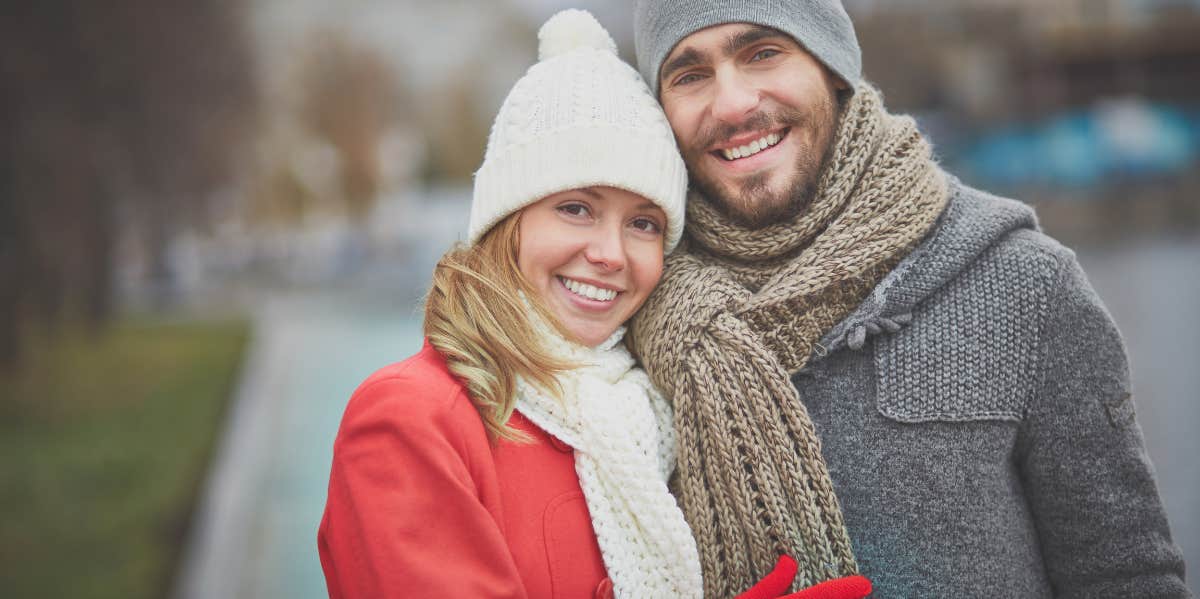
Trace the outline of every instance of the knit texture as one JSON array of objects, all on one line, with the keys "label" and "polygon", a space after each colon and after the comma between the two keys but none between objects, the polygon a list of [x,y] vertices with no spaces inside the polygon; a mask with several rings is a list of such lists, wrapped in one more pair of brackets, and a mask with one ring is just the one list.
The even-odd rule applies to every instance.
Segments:
[{"label": "knit texture", "polygon": [[892,270],[856,309],[821,338],[820,349],[792,379],[818,432],[859,566],[879,597],[980,597],[1063,598],[1188,597],[1179,548],[1173,543],[1134,412],[1128,368],[1119,334],[1071,251],[1038,231],[1030,207],[969,188],[951,177],[949,203],[927,238]]},{"label": "knit texture", "polygon": [[614,41],[589,13],[579,10],[566,10],[550,18],[539,31],[539,62],[532,66],[508,94],[491,129],[484,160],[475,177],[467,241],[472,245],[497,223],[515,211],[555,193],[592,186],[618,187],[645,197],[661,208],[667,217],[664,251],[671,252],[682,235],[687,175],[672,132],[662,110],[635,70],[618,58]]},{"label": "knit texture", "polygon": [[[828,353],[841,349],[862,350],[873,337],[883,346],[879,358],[879,411],[898,422],[968,421],[987,419],[1018,421],[1024,416],[1030,396],[1027,375],[1038,367],[1037,348],[1054,283],[1051,257],[1013,253],[1007,247],[982,245],[1015,228],[1035,228],[1033,213],[1025,206],[994,197],[986,212],[971,204],[951,202],[943,218],[951,225],[942,227],[891,272],[853,314],[835,327],[821,343]],[[959,331],[970,331],[973,348],[948,352],[941,349],[942,341],[957,337]],[[947,311],[932,303],[916,304],[936,291],[942,303],[956,308]],[[960,273],[969,262],[987,267]],[[1009,291],[998,292],[1002,283]]]},{"label": "knit texture", "polygon": [[688,35],[711,26],[730,23],[750,23],[774,28],[790,35],[818,60],[853,88],[857,89],[861,80],[861,52],[851,20],[839,0],[667,0],[638,0],[635,7],[634,25],[635,45],[638,67],[654,94],[659,94],[659,71],[664,61],[675,46]]},{"label": "knit texture", "polygon": [[681,511],[666,484],[675,462],[671,409],[641,369],[634,368],[634,360],[621,341],[625,331],[622,327],[597,348],[587,348],[564,339],[543,321],[535,322],[546,349],[578,365],[556,377],[562,388],[561,401],[525,380],[518,380],[517,409],[538,426],[574,448],[576,468],[600,548],[616,598],[672,597],[698,598],[703,596],[701,572],[696,544]]},{"label": "knit texture", "polygon": [[[886,349],[880,356],[880,373],[895,373],[879,395],[879,411],[900,422],[969,421],[980,418],[1019,421],[1025,413],[1030,396],[1027,381],[1030,373],[1039,368],[1037,350],[1054,283],[1051,257],[1016,255],[1003,248],[990,248],[976,259],[988,268],[968,272],[948,283],[939,293],[943,301],[957,309],[930,311],[931,305],[918,308],[904,334],[879,337]],[[978,350],[969,352],[932,352],[909,346],[916,339],[928,341],[954,338],[953,331],[970,331]],[[989,289],[999,281],[1007,281],[1015,293],[979,293],[979,289]],[[977,360],[980,355],[993,356],[985,361]]]},{"label": "knit texture", "polygon": [[724,217],[704,199],[694,197],[689,206],[688,240],[668,262],[663,281],[633,322],[632,342],[654,382],[673,398],[679,447],[679,494],[700,548],[708,597],[728,597],[769,571],[781,552],[798,558],[798,589],[858,571],[813,425],[788,376],[804,366],[822,335],[851,312],[887,272],[923,238],[945,206],[947,183],[911,118],[887,115],[877,92],[864,85],[848,104],[839,124],[834,150],[810,208],[794,219],[758,230],[745,229]]}]

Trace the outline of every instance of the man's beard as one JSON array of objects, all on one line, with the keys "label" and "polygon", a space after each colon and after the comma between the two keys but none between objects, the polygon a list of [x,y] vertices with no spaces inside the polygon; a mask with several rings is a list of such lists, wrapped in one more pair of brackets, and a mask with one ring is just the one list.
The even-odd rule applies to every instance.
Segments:
[{"label": "man's beard", "polygon": [[829,104],[813,107],[808,113],[792,108],[786,108],[774,114],[757,113],[738,126],[721,125],[701,134],[695,148],[709,148],[723,140],[744,132],[790,127],[788,135],[800,134],[803,127],[817,128],[814,152],[820,152],[820,159],[814,159],[813,153],[801,151],[797,157],[790,188],[776,195],[769,187],[770,173],[760,173],[741,179],[727,187],[705,175],[693,166],[703,157],[704,150],[692,151],[686,155],[691,186],[728,218],[746,228],[759,229],[781,221],[790,219],[806,210],[816,196],[819,179],[831,155],[838,115],[836,98],[830,96]]}]

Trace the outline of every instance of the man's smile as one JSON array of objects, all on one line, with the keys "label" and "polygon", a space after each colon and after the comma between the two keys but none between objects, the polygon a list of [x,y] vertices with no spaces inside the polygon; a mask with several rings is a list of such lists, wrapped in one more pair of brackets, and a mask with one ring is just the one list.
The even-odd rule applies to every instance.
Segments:
[{"label": "man's smile", "polygon": [[717,149],[713,150],[712,154],[726,161],[734,161],[750,157],[776,145],[785,137],[790,128],[783,128],[766,134],[758,133],[740,136],[720,145]]}]

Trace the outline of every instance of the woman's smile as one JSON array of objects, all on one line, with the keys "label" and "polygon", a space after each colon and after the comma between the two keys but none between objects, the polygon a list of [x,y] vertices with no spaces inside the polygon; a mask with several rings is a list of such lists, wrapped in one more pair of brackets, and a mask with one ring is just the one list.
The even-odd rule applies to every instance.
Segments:
[{"label": "woman's smile", "polygon": [[527,207],[522,212],[519,232],[518,265],[522,274],[538,292],[547,307],[565,329],[583,345],[596,346],[611,336],[643,303],[661,277],[666,216],[658,206],[639,195],[614,187],[590,187],[553,194]]}]

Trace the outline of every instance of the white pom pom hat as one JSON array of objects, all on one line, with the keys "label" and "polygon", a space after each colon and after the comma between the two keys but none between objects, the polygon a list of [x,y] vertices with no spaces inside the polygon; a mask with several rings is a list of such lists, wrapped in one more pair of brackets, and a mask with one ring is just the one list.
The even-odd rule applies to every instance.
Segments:
[{"label": "white pom pom hat", "polygon": [[539,30],[539,62],[533,65],[509,92],[491,129],[483,163],[476,173],[467,242],[472,245],[507,215],[556,192],[592,186],[611,186],[639,194],[660,206],[668,218],[664,250],[673,251],[682,234],[687,183],[686,169],[663,111],[636,70],[618,58],[616,46],[607,31],[586,11],[571,9],[554,14]]}]

